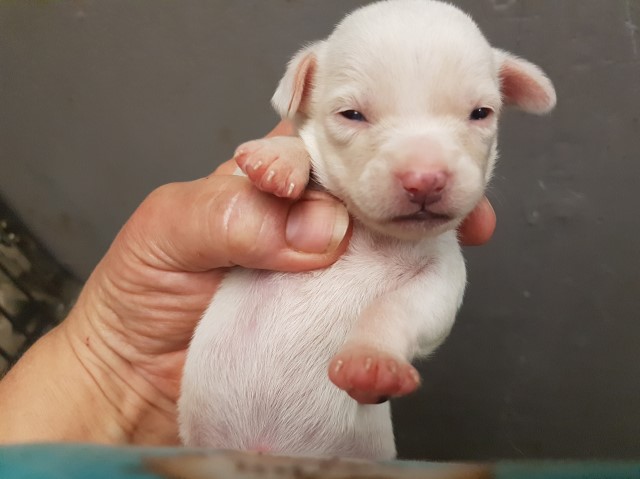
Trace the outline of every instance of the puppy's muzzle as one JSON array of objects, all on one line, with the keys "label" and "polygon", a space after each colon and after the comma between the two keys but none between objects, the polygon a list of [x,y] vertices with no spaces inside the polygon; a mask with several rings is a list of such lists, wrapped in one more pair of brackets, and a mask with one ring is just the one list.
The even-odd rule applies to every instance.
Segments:
[{"label": "puppy's muzzle", "polygon": [[410,202],[423,206],[427,206],[435,203],[441,200],[443,192],[447,184],[448,176],[444,171],[408,171],[397,175],[403,188],[406,192]]}]

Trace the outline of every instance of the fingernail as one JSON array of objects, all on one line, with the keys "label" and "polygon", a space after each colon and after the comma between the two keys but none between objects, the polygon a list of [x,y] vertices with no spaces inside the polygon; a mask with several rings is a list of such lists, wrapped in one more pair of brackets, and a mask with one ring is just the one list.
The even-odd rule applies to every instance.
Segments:
[{"label": "fingernail", "polygon": [[334,251],[344,238],[349,225],[349,216],[344,206],[338,202],[320,201],[302,201],[293,205],[289,213],[286,228],[286,240],[290,247],[300,252],[313,253],[324,253]]}]

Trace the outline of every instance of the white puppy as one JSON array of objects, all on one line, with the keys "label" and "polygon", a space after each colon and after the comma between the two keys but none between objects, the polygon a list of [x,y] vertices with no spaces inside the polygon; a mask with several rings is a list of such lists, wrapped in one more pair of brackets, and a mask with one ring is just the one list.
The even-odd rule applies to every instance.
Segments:
[{"label": "white puppy", "polygon": [[186,445],[272,452],[277,454],[331,456],[388,459],[396,456],[388,398],[411,393],[419,384],[419,375],[410,362],[433,352],[449,333],[463,296],[467,273],[454,230],[483,196],[495,162],[498,119],[504,102],[538,114],[550,112],[556,101],[553,85],[537,66],[491,47],[469,16],[449,4],[427,0],[390,0],[367,5],[346,17],[327,40],[308,45],[294,57],[272,100],[280,116],[294,120],[300,137],[253,141],[238,149],[237,161],[257,187],[281,196],[299,197],[309,178],[309,158],[317,182],[344,202],[356,221],[348,251],[334,265],[321,271],[292,274],[237,269],[229,274],[197,328],[187,357],[179,405],[181,436]]}]

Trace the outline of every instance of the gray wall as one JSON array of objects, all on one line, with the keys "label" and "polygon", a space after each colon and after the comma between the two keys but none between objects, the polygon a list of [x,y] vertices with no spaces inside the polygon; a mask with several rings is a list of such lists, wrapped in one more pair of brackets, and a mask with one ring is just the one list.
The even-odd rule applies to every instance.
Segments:
[{"label": "gray wall", "polygon": [[[510,113],[502,128],[502,159],[490,194],[500,219],[495,239],[486,247],[468,250],[470,282],[465,306],[449,341],[423,368],[426,386],[419,394],[398,402],[395,410],[400,452],[405,457],[440,459],[640,457],[640,235],[637,194],[640,186],[640,35],[640,6],[637,1],[595,0],[461,0],[456,3],[472,12],[492,42],[543,65],[557,85],[560,104],[549,119]],[[0,191],[63,263],[85,278],[129,214],[151,189],[165,182],[200,177],[214,168],[240,141],[262,135],[276,123],[268,101],[287,60],[302,42],[322,37],[345,12],[365,2],[338,0],[201,1],[141,0],[14,2],[0,3]]]}]

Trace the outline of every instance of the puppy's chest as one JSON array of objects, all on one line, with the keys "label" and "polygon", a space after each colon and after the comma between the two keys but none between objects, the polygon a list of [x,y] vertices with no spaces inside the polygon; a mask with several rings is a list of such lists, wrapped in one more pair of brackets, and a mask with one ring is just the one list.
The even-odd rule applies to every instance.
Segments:
[{"label": "puppy's chest", "polygon": [[349,328],[362,309],[386,293],[397,289],[429,268],[434,256],[426,249],[374,237],[365,229],[356,224],[348,251],[334,264],[326,269],[305,273],[276,273],[260,271],[240,271],[235,279],[230,278],[236,292],[242,291],[244,296],[235,315],[236,325],[247,331],[261,330],[261,325],[268,325],[271,331],[280,324],[290,330],[292,325],[297,325],[295,330],[302,333],[301,329]]},{"label": "puppy's chest", "polygon": [[311,274],[315,281],[330,281],[336,285],[347,281],[352,287],[357,289],[358,285],[370,284],[379,285],[376,289],[393,290],[427,269],[434,258],[433,252],[423,245],[412,244],[393,239],[380,237],[372,234],[364,227],[356,223],[348,251],[332,267]]}]

